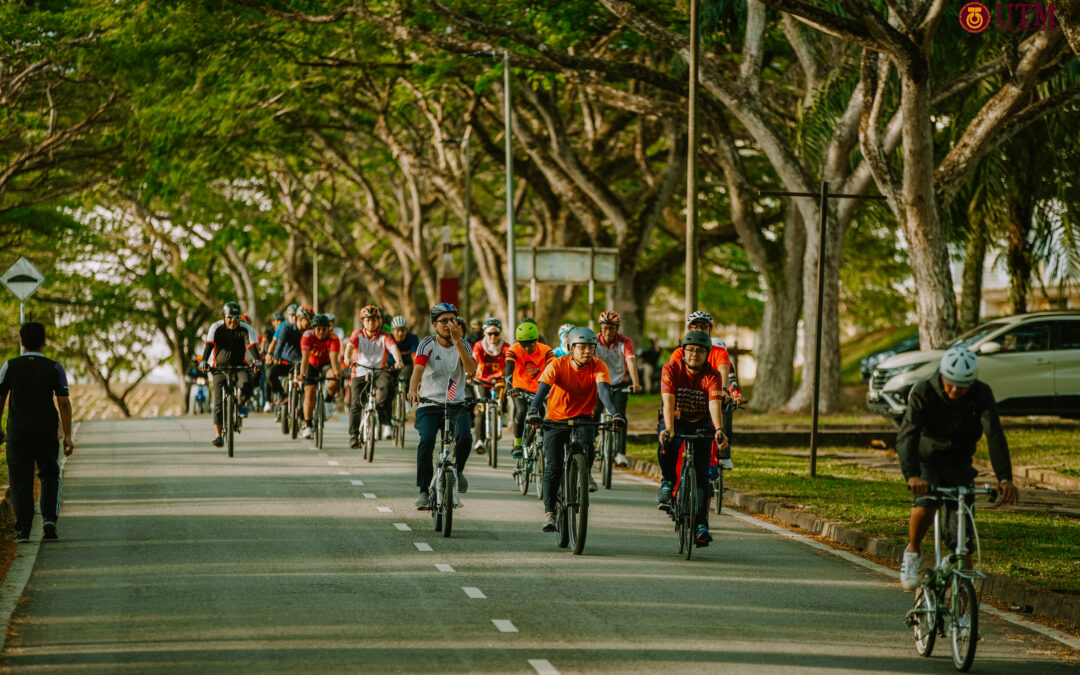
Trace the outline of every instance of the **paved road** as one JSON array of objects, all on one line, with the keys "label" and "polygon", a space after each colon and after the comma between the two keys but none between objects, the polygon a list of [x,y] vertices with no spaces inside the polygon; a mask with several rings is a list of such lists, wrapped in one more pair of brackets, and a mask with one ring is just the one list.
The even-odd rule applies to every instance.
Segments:
[{"label": "paved road", "polygon": [[[508,469],[491,470],[476,456],[467,472],[471,485],[449,540],[432,531],[430,517],[413,509],[415,455],[380,442],[373,465],[345,446],[344,422],[332,421],[327,435],[333,445],[320,454],[308,442],[287,440],[263,417],[250,419],[232,460],[210,445],[206,418],[89,422],[79,430],[79,449],[65,468],[60,541],[43,544],[0,665],[18,672],[645,672],[953,672],[944,644],[933,659],[918,658],[902,619],[911,599],[891,580],[728,515],[714,520],[715,544],[686,561],[676,555],[668,521],[652,507],[653,486],[620,472],[614,489],[594,496],[585,556],[573,556],[557,548],[554,536],[540,532],[541,507],[537,499],[514,494]],[[979,673],[1075,673],[1077,661],[1063,662],[1050,641],[986,616],[976,666]]]}]

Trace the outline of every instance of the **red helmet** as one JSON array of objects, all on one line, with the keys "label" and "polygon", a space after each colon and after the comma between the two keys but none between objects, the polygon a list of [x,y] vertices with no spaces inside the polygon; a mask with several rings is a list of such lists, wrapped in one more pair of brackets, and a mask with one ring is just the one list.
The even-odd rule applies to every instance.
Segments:
[{"label": "red helmet", "polygon": [[297,308],[296,313],[297,318],[306,318],[310,320],[314,317],[315,313],[312,307],[306,305],[302,305]]},{"label": "red helmet", "polygon": [[369,305],[362,308],[360,315],[361,319],[366,318],[381,318],[381,311],[377,306]]},{"label": "red helmet", "polygon": [[599,317],[599,322],[601,325],[606,324],[610,324],[618,326],[621,325],[621,320],[619,314],[614,311],[607,311],[601,313]]}]

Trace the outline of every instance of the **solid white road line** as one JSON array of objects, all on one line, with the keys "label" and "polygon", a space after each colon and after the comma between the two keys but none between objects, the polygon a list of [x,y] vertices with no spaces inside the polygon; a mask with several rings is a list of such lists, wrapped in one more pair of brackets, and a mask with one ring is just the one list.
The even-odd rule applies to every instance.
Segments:
[{"label": "solid white road line", "polygon": [[440,564],[435,564],[436,569],[441,572],[453,572],[455,571],[451,565],[442,563]]},{"label": "solid white road line", "polygon": [[477,587],[462,587],[462,589],[466,594],[469,598],[480,599],[486,599],[486,595]]},{"label": "solid white road line", "polygon": [[531,659],[527,662],[537,671],[538,675],[560,675],[558,670],[548,661],[545,659]]},{"label": "solid white road line", "polygon": [[411,531],[410,526],[406,523],[394,523],[395,528],[399,531]]},{"label": "solid white road line", "polygon": [[425,552],[432,552],[433,550],[431,546],[427,543],[421,542],[415,542],[414,545],[418,551]]},{"label": "solid white road line", "polygon": [[493,619],[492,621],[496,628],[501,632],[512,632],[514,633],[519,632],[510,620],[500,619]]}]

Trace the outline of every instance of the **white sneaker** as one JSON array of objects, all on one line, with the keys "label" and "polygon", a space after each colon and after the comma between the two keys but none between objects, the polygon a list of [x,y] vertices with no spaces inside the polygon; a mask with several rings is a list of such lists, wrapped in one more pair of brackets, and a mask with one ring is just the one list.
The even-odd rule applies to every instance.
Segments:
[{"label": "white sneaker", "polygon": [[628,461],[626,456],[622,453],[616,453],[614,457],[614,464],[620,467],[624,467],[628,466]]},{"label": "white sneaker", "polygon": [[302,438],[306,439],[311,438],[313,434],[312,427],[309,425],[303,427],[300,434]]},{"label": "white sneaker", "polygon": [[735,467],[730,459],[722,459],[719,463],[720,468],[723,470],[731,470]]},{"label": "white sneaker", "polygon": [[270,402],[266,402],[263,408],[263,412],[270,412],[273,410],[273,406]]},{"label": "white sneaker", "polygon": [[916,552],[911,552],[905,551],[903,557],[900,579],[902,588],[908,591],[914,590],[918,586],[920,567],[920,554]]},{"label": "white sneaker", "polygon": [[393,429],[391,425],[387,425],[383,424],[382,427],[382,439],[387,440],[393,438]]}]

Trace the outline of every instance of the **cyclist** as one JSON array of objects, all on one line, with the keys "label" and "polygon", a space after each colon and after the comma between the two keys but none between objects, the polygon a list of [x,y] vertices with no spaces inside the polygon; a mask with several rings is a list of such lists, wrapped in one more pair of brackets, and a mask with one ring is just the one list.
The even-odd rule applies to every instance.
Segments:
[{"label": "cyclist", "polygon": [[[499,390],[501,403],[501,395],[504,391],[503,379],[505,372],[507,354],[509,346],[501,337],[502,324],[498,318],[490,317],[483,323],[484,337],[472,347],[473,357],[477,365],[474,375],[474,394],[476,398],[489,399],[489,390],[494,387]],[[483,415],[478,412],[474,415],[475,452],[483,454],[483,444],[486,439]]]},{"label": "cyclist", "polygon": [[[629,391],[635,393],[641,391],[636,364],[636,354],[633,343],[630,339],[618,333],[621,322],[620,316],[614,311],[601,312],[599,317],[600,333],[597,343],[596,356],[605,362],[609,369],[612,385],[618,385],[630,381]],[[616,466],[627,466],[625,451],[626,438],[624,434],[617,434],[614,462]],[[618,411],[625,415],[629,395],[624,391],[613,391],[614,400]],[[595,480],[590,486],[595,489]],[[596,413],[601,413],[598,406]]]},{"label": "cyclist", "polygon": [[566,339],[569,333],[574,327],[572,324],[566,323],[559,327],[558,332],[559,345],[553,350],[553,355],[556,357],[566,356],[570,352],[566,343]]},{"label": "cyclist", "polygon": [[[711,348],[708,359],[710,364],[720,372],[724,379],[724,386],[730,395],[733,402],[739,406],[746,402],[739,387],[726,345],[718,338],[713,338]],[[729,442],[728,446],[724,449],[714,448],[719,454],[719,461],[724,470],[732,470],[734,466],[730,458],[731,449],[730,442],[732,435],[732,429],[734,410],[729,408],[724,413],[724,430]],[[711,314],[701,310],[690,313],[687,319],[687,330],[698,330],[710,335],[713,329],[713,318]],[[680,346],[673,351],[668,363],[681,359],[683,350]]]},{"label": "cyclist", "polygon": [[[613,417],[615,428],[625,428],[626,422],[625,415],[617,410],[613,401],[607,365],[596,356],[597,335],[589,328],[579,327],[570,331],[567,341],[571,351],[569,355],[553,359],[541,374],[537,390],[525,422],[535,429],[542,425],[541,407],[546,405],[546,418],[553,421],[573,419],[592,421],[598,398]],[[545,511],[542,531],[549,532],[556,530],[555,508],[557,488],[562,478],[563,464],[563,448],[570,439],[571,428],[561,428],[546,431],[543,438],[544,460],[543,494]],[[592,463],[594,452],[594,434],[585,434],[589,463]]]},{"label": "cyclist", "polygon": [[[554,357],[551,348],[539,341],[539,328],[533,321],[522,321],[515,330],[516,343],[508,349],[506,361],[505,382],[507,387],[536,393],[539,383],[539,378],[541,374]],[[524,437],[525,422],[528,406],[516,393],[511,392],[514,406],[514,443],[512,454],[513,458],[523,458],[522,442]]]},{"label": "cyclist", "polygon": [[[441,401],[459,401],[467,399],[466,374],[475,371],[476,365],[457,319],[458,310],[452,303],[443,302],[434,306],[431,311],[432,324],[436,334],[424,338],[417,348],[412,376],[409,385],[408,400],[416,409],[414,427],[420,435],[417,451],[417,485],[420,493],[415,505],[421,510],[429,509],[428,489],[434,473],[432,458],[437,436],[444,423],[443,407],[432,403],[421,403],[420,398]],[[463,473],[471,448],[471,437],[468,414],[461,409],[454,422],[455,455],[459,480],[459,492],[467,492],[468,483]]]},{"label": "cyclist", "polygon": [[[661,510],[670,509],[672,494],[678,474],[677,465],[681,443],[675,438],[675,434],[692,434],[707,431],[722,449],[727,443],[722,428],[722,403],[727,394],[722,385],[720,374],[707,360],[711,347],[708,335],[704,331],[687,331],[682,341],[683,356],[678,361],[666,363],[661,373],[662,425],[658,427],[659,441],[658,459],[663,477],[656,500]],[[711,540],[707,522],[709,481],[720,468],[711,466],[707,473],[705,467],[709,466],[713,440],[706,439],[685,442],[692,443],[695,466],[700,468],[696,475],[697,511],[695,518],[697,546],[706,546]]]},{"label": "cyclist", "polygon": [[[241,320],[242,314],[239,304],[235,302],[226,302],[223,308],[222,318],[210,327],[205,343],[200,369],[205,372],[212,366],[241,366],[246,363],[257,369],[260,368],[260,360],[256,348],[258,341],[254,330],[249,324]],[[216,447],[221,447],[224,442],[222,438],[222,409],[223,391],[227,381],[227,375],[223,373],[215,373],[212,378],[213,386],[213,417],[215,436],[211,443]],[[236,380],[240,387],[240,397],[238,403],[238,412],[240,417],[246,417],[248,413],[246,406],[252,393],[252,379],[250,373],[245,370],[237,373]]]},{"label": "cyclist", "polygon": [[332,372],[334,379],[328,380],[326,400],[331,403],[336,395],[339,382],[343,376],[340,364],[340,340],[331,330],[331,323],[327,314],[319,314],[314,316],[311,322],[312,328],[306,331],[301,338],[301,357],[300,376],[304,383],[305,395],[303,408],[304,420],[302,424],[301,435],[305,438],[310,438],[313,432],[311,424],[316,397],[316,388],[319,384],[320,377]]},{"label": "cyclist", "polygon": [[940,501],[929,493],[930,486],[946,487],[971,486],[977,474],[972,464],[976,443],[985,432],[992,465],[998,481],[998,491],[1006,505],[1018,499],[1018,491],[1012,483],[1012,468],[1006,439],[1000,423],[992,390],[987,384],[977,379],[977,356],[965,347],[952,347],[943,355],[937,372],[914,385],[908,397],[908,406],[897,434],[896,447],[904,477],[911,492],[915,495],[909,519],[909,542],[902,561],[901,584],[905,590],[912,590],[918,586],[921,542],[932,522]]},{"label": "cyclist", "polygon": [[353,366],[351,384],[349,426],[350,447],[360,448],[359,428],[364,405],[362,393],[368,388],[370,378],[373,385],[377,411],[383,439],[392,438],[392,431],[390,425],[390,405],[394,378],[390,373],[371,370],[386,367],[390,355],[394,360],[393,368],[401,371],[403,359],[394,339],[382,329],[382,314],[380,309],[372,304],[361,309],[361,327],[354,331],[346,342],[345,351],[345,362]]},{"label": "cyclist", "polygon": [[[390,396],[392,401],[403,381],[406,387],[412,373],[414,357],[420,341],[419,336],[409,331],[408,321],[405,316],[397,315],[391,321],[391,334],[401,354],[403,366],[398,375],[392,383]],[[388,363],[394,362],[393,356]]]},{"label": "cyclist", "polygon": [[476,344],[482,340],[484,334],[482,322],[478,319],[473,319],[469,325],[469,329],[465,335],[465,339],[472,345]]},{"label": "cyclist", "polygon": [[269,360],[268,378],[275,402],[279,405],[284,405],[284,390],[281,383],[283,378],[288,374],[294,364],[299,364],[301,359],[301,340],[304,333],[309,327],[313,312],[310,307],[302,306],[294,311],[295,323],[284,322],[280,325],[275,333],[274,341],[275,347]]}]

